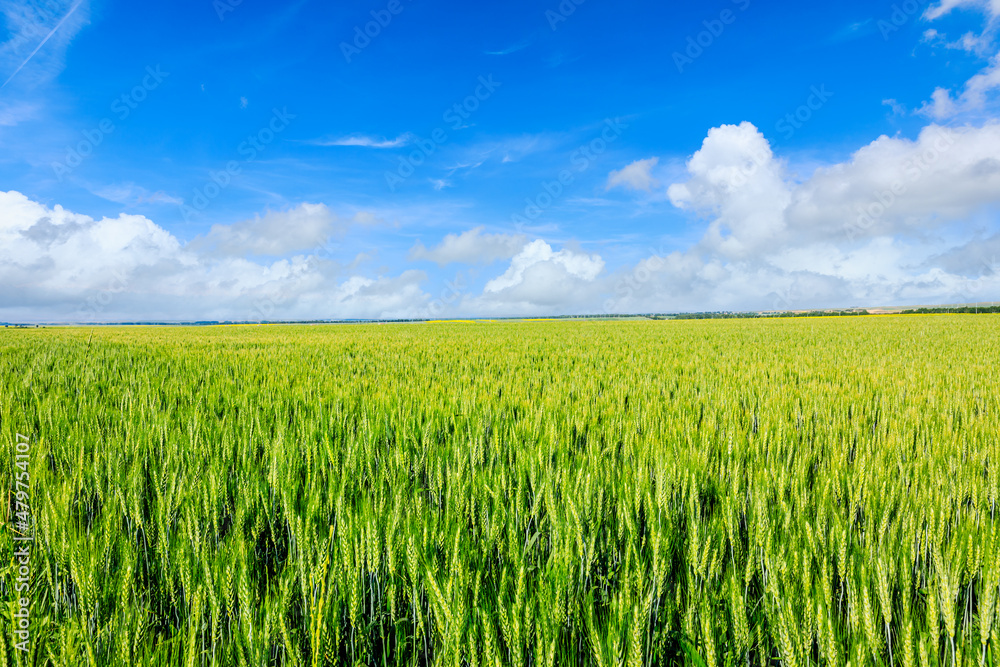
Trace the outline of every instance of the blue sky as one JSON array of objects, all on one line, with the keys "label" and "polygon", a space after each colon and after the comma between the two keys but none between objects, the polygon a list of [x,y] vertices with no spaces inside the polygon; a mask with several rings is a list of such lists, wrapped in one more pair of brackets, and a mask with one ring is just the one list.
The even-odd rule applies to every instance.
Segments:
[{"label": "blue sky", "polygon": [[998,1],[796,3],[732,0],[676,6],[635,1],[465,3],[404,0],[342,3],[211,0],[157,4],[89,0],[0,1],[0,242],[0,320],[21,321],[475,316],[868,306],[1000,300],[998,200],[1000,196]]}]

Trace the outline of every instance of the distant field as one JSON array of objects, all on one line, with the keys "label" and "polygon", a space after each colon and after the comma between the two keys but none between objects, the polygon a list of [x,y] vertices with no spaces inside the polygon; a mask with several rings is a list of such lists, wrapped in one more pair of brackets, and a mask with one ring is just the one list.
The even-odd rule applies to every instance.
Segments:
[{"label": "distant field", "polygon": [[[549,322],[177,328],[0,329],[0,477],[9,491],[0,546],[4,598],[0,665],[447,665],[475,667],[578,665],[978,665],[999,663],[1000,525],[1000,317],[989,315],[697,321]],[[31,596],[28,652],[16,649],[18,596]],[[17,551],[30,543],[30,584],[17,593]],[[34,522],[34,542],[14,541],[15,534]]]}]

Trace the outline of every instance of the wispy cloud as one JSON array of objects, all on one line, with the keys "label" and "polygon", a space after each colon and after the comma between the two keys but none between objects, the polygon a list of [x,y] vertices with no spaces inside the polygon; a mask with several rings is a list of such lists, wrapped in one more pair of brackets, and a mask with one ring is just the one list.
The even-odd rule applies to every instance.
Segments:
[{"label": "wispy cloud", "polygon": [[526,39],[499,50],[495,51],[485,51],[485,55],[501,56],[508,55],[522,50],[530,45],[530,41]]},{"label": "wispy cloud", "polygon": [[24,120],[32,118],[38,110],[39,106],[25,103],[6,104],[0,104],[0,127],[5,126],[14,126]]},{"label": "wispy cloud", "polygon": [[478,162],[458,163],[452,166],[447,169],[448,175],[450,176],[461,170],[474,170],[484,164],[485,160],[479,160]]},{"label": "wispy cloud", "polygon": [[387,139],[362,135],[352,135],[344,137],[319,139],[311,140],[304,142],[309,145],[330,147],[335,146],[352,146],[382,149],[402,147],[408,145],[412,139],[412,135],[405,133],[393,139]]},{"label": "wispy cloud", "polygon": [[480,226],[458,234],[450,233],[436,246],[428,249],[420,240],[411,248],[408,257],[412,261],[430,261],[442,266],[453,263],[478,264],[488,264],[499,259],[510,259],[519,253],[528,242],[524,235],[496,234],[483,233],[484,227]]},{"label": "wispy cloud", "polygon": [[[15,56],[20,46],[26,42],[33,35],[41,34],[50,21],[52,17],[47,15],[47,9],[30,12],[25,8],[20,8],[16,16],[7,8],[4,13],[10,27],[11,38],[0,47],[0,55],[4,55],[9,58]],[[56,34],[70,18],[75,15],[85,0],[77,0],[45,35],[35,47],[20,63],[0,87],[0,89],[6,87]],[[63,41],[64,47],[86,21],[85,17],[77,15],[73,23],[75,29],[66,31]]]},{"label": "wispy cloud", "polygon": [[178,205],[183,204],[183,200],[161,191],[151,192],[143,187],[131,182],[112,184],[91,190],[94,194],[106,200],[126,205],[151,204],[165,204]]},{"label": "wispy cloud", "polygon": [[481,142],[469,147],[466,153],[467,158],[457,163],[457,168],[471,167],[476,168],[486,159],[499,154],[502,163],[518,162],[528,156],[536,153],[548,151],[554,147],[560,137],[549,133],[540,133],[498,138]]},{"label": "wispy cloud", "polygon": [[876,23],[873,19],[869,18],[845,26],[832,35],[828,40],[834,43],[845,42],[864,37],[873,33],[878,29]]},{"label": "wispy cloud", "polygon": [[549,57],[546,62],[550,68],[555,68],[565,64],[576,62],[582,58],[580,54],[573,55],[562,52],[556,52]]},{"label": "wispy cloud", "polygon": [[906,106],[900,103],[894,98],[889,98],[882,101],[882,105],[890,107],[893,115],[896,116],[903,116],[907,115],[907,111]]}]

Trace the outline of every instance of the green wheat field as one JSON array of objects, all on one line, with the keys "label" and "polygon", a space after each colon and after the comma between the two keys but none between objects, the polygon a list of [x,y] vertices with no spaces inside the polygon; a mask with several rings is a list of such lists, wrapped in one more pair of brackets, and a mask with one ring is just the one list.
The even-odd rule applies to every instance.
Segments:
[{"label": "green wheat field", "polygon": [[[3,587],[0,665],[252,665],[430,665],[481,667],[720,665],[978,666],[999,664],[1000,538],[996,513],[1000,482],[1000,318],[961,315],[704,321],[567,321],[369,325],[0,329],[0,473],[6,493],[0,548]],[[15,593],[17,539],[30,506],[30,586]],[[30,492],[21,506],[16,499],[18,433],[29,438]],[[16,598],[30,595],[30,639],[18,649]]]}]

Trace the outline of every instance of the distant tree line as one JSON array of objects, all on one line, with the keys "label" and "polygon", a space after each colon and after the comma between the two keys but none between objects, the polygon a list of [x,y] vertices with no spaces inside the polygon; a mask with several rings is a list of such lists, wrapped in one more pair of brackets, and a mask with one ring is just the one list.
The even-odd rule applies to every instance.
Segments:
[{"label": "distant tree line", "polygon": [[951,307],[929,308],[922,308],[904,311],[901,313],[905,315],[914,314],[971,314],[1000,313],[1000,305],[993,305],[989,306],[973,306]]}]

